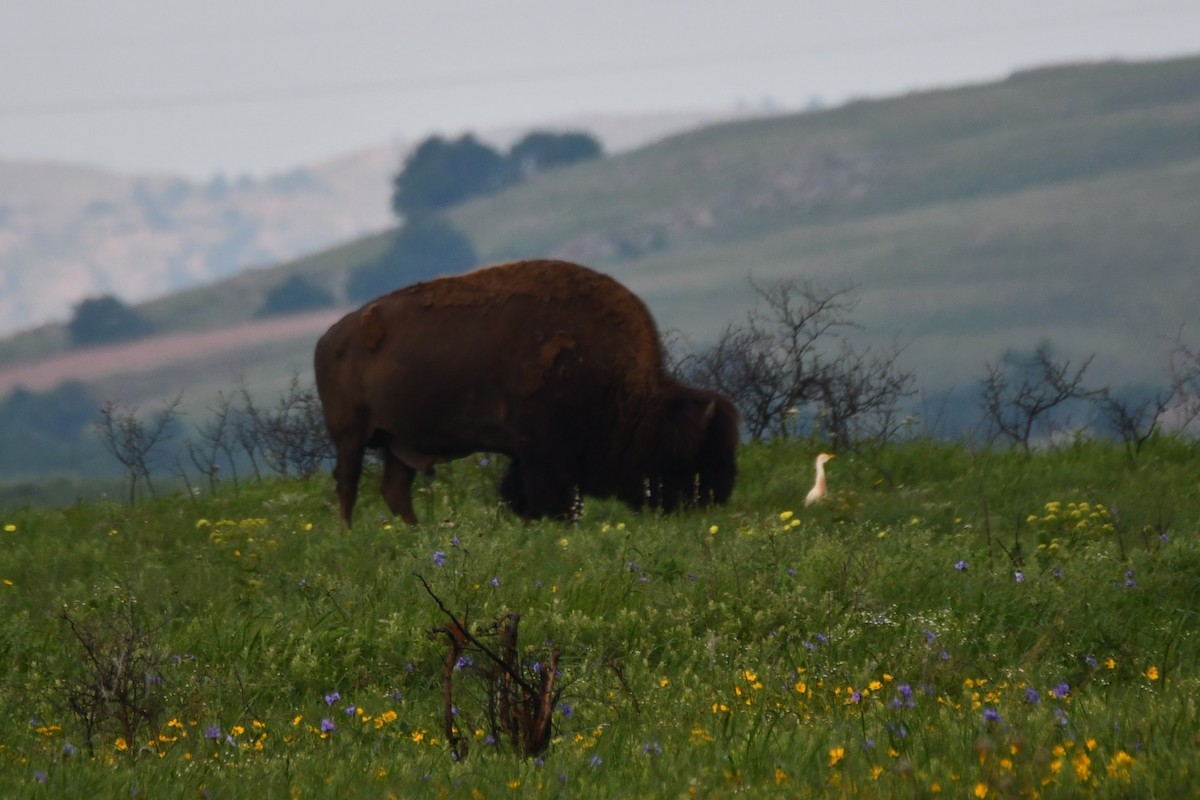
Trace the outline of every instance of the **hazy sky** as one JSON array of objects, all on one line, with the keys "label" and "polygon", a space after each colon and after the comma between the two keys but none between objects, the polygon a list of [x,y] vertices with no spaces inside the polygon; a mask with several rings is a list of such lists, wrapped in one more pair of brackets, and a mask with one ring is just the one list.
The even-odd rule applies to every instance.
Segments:
[{"label": "hazy sky", "polygon": [[827,102],[1003,78],[1015,69],[1052,63],[1114,58],[1139,59],[1200,53],[1200,0],[822,0],[430,0],[0,0],[0,159],[66,160],[127,170],[182,173],[197,177],[278,171],[398,138],[559,119],[579,114],[728,109],[769,99],[784,109],[801,108],[815,97]]}]

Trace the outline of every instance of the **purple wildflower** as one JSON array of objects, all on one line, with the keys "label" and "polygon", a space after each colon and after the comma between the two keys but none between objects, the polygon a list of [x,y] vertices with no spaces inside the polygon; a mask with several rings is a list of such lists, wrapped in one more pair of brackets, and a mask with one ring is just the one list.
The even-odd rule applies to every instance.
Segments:
[{"label": "purple wildflower", "polygon": [[927,642],[927,644],[932,644],[937,639],[936,635],[933,631],[929,629],[925,629],[923,632]]},{"label": "purple wildflower", "polygon": [[1057,721],[1060,726],[1064,727],[1068,725],[1068,719],[1064,711],[1060,708],[1056,707],[1054,710]]},{"label": "purple wildflower", "polygon": [[500,585],[500,581],[499,583],[498,577],[493,577],[490,582],[493,587],[498,588]]},{"label": "purple wildflower", "polygon": [[445,562],[445,553],[439,550],[434,552],[433,559],[433,563],[437,566],[443,566]]},{"label": "purple wildflower", "polygon": [[341,699],[340,693],[336,691],[327,694],[323,697],[328,707],[330,707],[339,700]]},{"label": "purple wildflower", "polygon": [[1035,705],[1040,704],[1040,695],[1038,691],[1032,687],[1028,687],[1025,691],[1025,701],[1030,704]]},{"label": "purple wildflower", "polygon": [[221,731],[219,727],[214,725],[207,728],[204,736],[209,739],[216,740],[221,738]]},{"label": "purple wildflower", "polygon": [[660,744],[656,742],[648,742],[643,745],[643,754],[649,756],[658,756],[663,754],[663,750]]},{"label": "purple wildflower", "polygon": [[460,670],[465,667],[473,666],[473,659],[468,655],[460,655],[456,661],[455,668],[456,670]]},{"label": "purple wildflower", "polygon": [[1023,583],[1025,579],[1023,572],[1019,570],[1014,572],[1014,578],[1015,582],[1019,583]]},{"label": "purple wildflower", "polygon": [[999,713],[995,709],[989,708],[985,708],[982,717],[985,723],[999,723],[1001,718]]},{"label": "purple wildflower", "polygon": [[47,778],[47,773],[38,769],[34,774],[36,782],[40,784],[44,784]]},{"label": "purple wildflower", "polygon": [[346,706],[344,710],[347,716],[353,717],[357,715],[358,709],[355,705],[351,704],[351,705]]},{"label": "purple wildflower", "polygon": [[1066,697],[1070,690],[1069,684],[1065,682],[1060,682],[1055,688],[1050,691],[1051,695],[1056,698],[1059,699]]},{"label": "purple wildflower", "polygon": [[599,767],[603,762],[600,756],[596,755],[590,759],[590,765],[594,768]]},{"label": "purple wildflower", "polygon": [[320,732],[324,734],[329,734],[336,731],[336,725],[330,718],[322,718],[320,725]]},{"label": "purple wildflower", "polygon": [[566,703],[562,703],[560,706],[560,710],[563,715],[569,718],[573,715],[574,711],[570,705]]},{"label": "purple wildflower", "polygon": [[1128,570],[1125,574],[1124,586],[1127,588],[1133,588],[1137,585],[1134,579],[1134,570]]},{"label": "purple wildflower", "polygon": [[968,562],[964,560],[959,560],[954,566],[955,569],[959,571],[967,571],[969,566]]}]

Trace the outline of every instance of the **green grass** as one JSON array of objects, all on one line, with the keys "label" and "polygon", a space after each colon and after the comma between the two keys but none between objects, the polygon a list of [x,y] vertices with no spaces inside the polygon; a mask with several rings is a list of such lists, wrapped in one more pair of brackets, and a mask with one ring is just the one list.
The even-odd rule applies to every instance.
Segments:
[{"label": "green grass", "polygon": [[[414,530],[392,523],[372,487],[364,486],[356,528],[344,535],[333,517],[329,479],[249,485],[212,496],[163,498],[132,507],[103,504],[6,512],[0,536],[0,793],[7,797],[74,796],[439,797],[724,796],[742,788],[752,796],[974,797],[1181,796],[1195,790],[1200,656],[1194,582],[1200,571],[1200,464],[1196,443],[1163,437],[1132,461],[1120,447],[1086,442],[1026,457],[1007,452],[972,454],[960,446],[913,442],[867,456],[844,453],[828,467],[834,495],[821,507],[802,508],[815,450],[805,442],[778,442],[743,449],[739,487],[728,507],[668,517],[632,514],[620,505],[589,501],[579,524],[520,523],[496,508],[493,467],[458,461],[423,486],[416,510],[427,523]],[[472,744],[467,758],[453,760],[441,723],[445,637],[429,633],[448,621],[415,576],[423,576],[448,609],[481,629],[505,611],[520,612],[522,653],[529,662],[559,650],[562,692],[551,747],[538,759],[523,759],[504,743],[488,744],[480,676],[469,667],[455,673],[457,722]],[[64,698],[91,673],[63,614],[88,631],[133,631],[162,680],[148,685],[154,723],[141,724],[130,742],[113,723],[98,726],[92,754]]]}]

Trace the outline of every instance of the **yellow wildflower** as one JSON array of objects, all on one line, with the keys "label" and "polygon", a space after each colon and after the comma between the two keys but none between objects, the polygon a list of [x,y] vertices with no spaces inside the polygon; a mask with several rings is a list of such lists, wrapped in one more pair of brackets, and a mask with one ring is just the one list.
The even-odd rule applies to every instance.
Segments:
[{"label": "yellow wildflower", "polygon": [[1148,679],[1152,681],[1158,680],[1159,676],[1159,672],[1156,666],[1151,665],[1146,671],[1145,674]]},{"label": "yellow wildflower", "polygon": [[11,533],[16,532],[17,526],[13,523],[6,523],[4,527],[4,531]]},{"label": "yellow wildflower", "polygon": [[779,514],[780,521],[785,522],[789,520],[794,516],[794,512],[790,510],[785,510]]},{"label": "yellow wildflower", "polygon": [[1087,781],[1090,775],[1090,765],[1091,761],[1086,752],[1081,750],[1074,759],[1073,763],[1077,776],[1080,781]]},{"label": "yellow wildflower", "polygon": [[1130,775],[1135,759],[1122,749],[1110,760],[1107,766],[1107,772],[1109,777],[1122,779],[1127,781],[1130,779]]},{"label": "yellow wildflower", "polygon": [[988,792],[988,788],[985,783],[979,782],[974,786],[974,796],[978,798],[983,798],[987,796]]},{"label": "yellow wildflower", "polygon": [[829,766],[835,766],[844,759],[845,753],[844,747],[839,746],[837,747],[830,748],[829,753]]}]

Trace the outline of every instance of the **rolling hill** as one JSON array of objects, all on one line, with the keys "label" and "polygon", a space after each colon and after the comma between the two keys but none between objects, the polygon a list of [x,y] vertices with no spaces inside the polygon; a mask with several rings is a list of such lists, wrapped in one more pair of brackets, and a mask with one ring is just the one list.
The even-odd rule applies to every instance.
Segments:
[{"label": "rolling hill", "polygon": [[[455,209],[450,219],[470,236],[484,262],[550,255],[577,260],[612,274],[645,298],[664,328],[677,329],[697,345],[711,340],[754,303],[748,275],[763,283],[799,275],[833,286],[855,285],[861,300],[855,313],[866,341],[906,343],[905,364],[930,392],[969,384],[1008,349],[1027,349],[1046,341],[1072,358],[1097,354],[1088,381],[1117,386],[1166,382],[1166,338],[1197,322],[1200,279],[1200,57],[1147,63],[1100,63],[1030,70],[996,83],[857,102],[829,110],[716,125],[666,139],[650,146],[546,175]],[[342,297],[347,274],[382,253],[391,236],[385,232],[269,269],[259,269],[139,306],[164,332],[196,332],[247,324],[271,287],[291,275],[305,275]],[[306,371],[318,324],[289,340],[256,345],[252,327],[241,328],[241,343],[223,354],[191,352],[186,337],[176,340],[178,363],[147,370],[129,360],[92,384],[139,404],[184,391],[199,403],[239,371],[264,386],[279,385],[292,370]],[[64,330],[51,326],[0,343],[0,370],[65,352]]]}]

